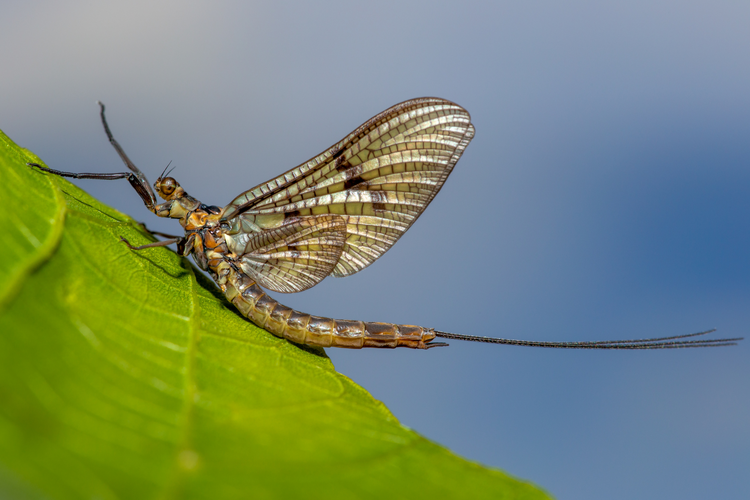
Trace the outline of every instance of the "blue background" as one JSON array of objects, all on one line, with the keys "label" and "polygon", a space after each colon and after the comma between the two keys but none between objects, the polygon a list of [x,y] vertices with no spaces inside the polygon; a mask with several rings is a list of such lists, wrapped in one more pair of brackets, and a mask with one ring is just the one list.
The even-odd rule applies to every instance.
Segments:
[{"label": "blue background", "polygon": [[[409,233],[375,265],[343,281],[331,278],[305,293],[275,297],[292,307],[318,315],[424,325],[452,332],[538,340],[595,340],[683,334],[717,327],[721,336],[749,335],[750,319],[750,3],[744,1],[514,2],[153,2],[5,2],[0,17],[0,46],[4,47],[0,91],[0,129],[59,170],[117,172],[123,168],[102,132],[94,100],[105,101],[115,136],[152,181],[170,160],[178,167],[173,174],[191,194],[209,204],[224,205],[241,192],[321,152],[371,116],[402,100],[428,95],[451,99],[470,111],[478,133],[441,192]],[[404,424],[466,457],[536,482],[561,500],[656,498],[750,498],[750,386],[749,341],[735,348],[642,352],[559,351],[453,342],[450,347],[426,352],[328,350],[336,367],[384,402]],[[125,182],[80,181],[83,188],[157,230],[177,232],[176,222],[155,220]]]}]

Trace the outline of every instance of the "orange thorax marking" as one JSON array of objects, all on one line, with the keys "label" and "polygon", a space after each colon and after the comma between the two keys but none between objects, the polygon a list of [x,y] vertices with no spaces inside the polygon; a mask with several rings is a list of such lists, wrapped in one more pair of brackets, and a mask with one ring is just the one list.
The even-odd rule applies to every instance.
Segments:
[{"label": "orange thorax marking", "polygon": [[196,210],[189,214],[184,224],[184,228],[186,231],[197,230],[202,228],[206,225],[209,214],[205,212]]}]

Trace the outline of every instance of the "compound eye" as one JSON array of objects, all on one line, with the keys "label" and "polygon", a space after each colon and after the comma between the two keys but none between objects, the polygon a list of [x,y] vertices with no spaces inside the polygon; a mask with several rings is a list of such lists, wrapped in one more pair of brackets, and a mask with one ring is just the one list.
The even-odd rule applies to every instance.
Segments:
[{"label": "compound eye", "polygon": [[161,180],[157,189],[162,192],[166,197],[172,194],[178,186],[177,182],[174,178],[168,177]]}]

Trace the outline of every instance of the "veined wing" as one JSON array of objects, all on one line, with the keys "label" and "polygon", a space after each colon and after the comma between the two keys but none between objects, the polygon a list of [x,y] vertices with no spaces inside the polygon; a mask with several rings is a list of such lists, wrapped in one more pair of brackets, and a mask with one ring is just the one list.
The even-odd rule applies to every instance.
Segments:
[{"label": "veined wing", "polygon": [[330,274],[339,260],[344,244],[347,230],[345,221],[338,215],[322,215],[301,218],[279,227],[259,232],[241,234],[239,237],[229,238],[241,251],[240,264],[244,272],[252,277],[262,286],[273,291],[285,293],[299,292],[315,285]]},{"label": "veined wing", "polygon": [[475,133],[469,113],[461,107],[449,101],[435,98],[422,98],[403,102],[373,117],[341,141],[319,155],[272,180],[243,193],[224,208],[222,219],[231,223],[234,232],[242,232],[243,228],[264,229],[263,220],[273,221],[271,227],[318,214],[338,214],[346,222],[346,239],[340,258],[331,274],[338,277],[351,275],[368,266],[389,249],[414,222],[438,192]]}]

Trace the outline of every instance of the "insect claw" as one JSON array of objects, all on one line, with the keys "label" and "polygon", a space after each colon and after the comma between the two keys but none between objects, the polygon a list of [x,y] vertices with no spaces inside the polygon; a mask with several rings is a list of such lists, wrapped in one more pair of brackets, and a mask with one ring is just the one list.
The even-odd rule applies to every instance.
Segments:
[{"label": "insect claw", "polygon": [[135,248],[128,240],[121,236],[120,239],[120,241],[126,244],[131,250],[135,250]]}]

